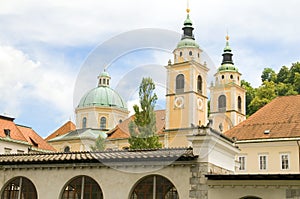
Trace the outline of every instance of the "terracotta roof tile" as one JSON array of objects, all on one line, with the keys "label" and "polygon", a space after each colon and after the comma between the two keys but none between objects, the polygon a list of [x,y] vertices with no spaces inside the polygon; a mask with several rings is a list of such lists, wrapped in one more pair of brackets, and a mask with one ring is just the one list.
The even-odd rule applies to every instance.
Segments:
[{"label": "terracotta roof tile", "polygon": [[10,131],[10,138],[16,140],[20,141],[24,141],[27,142],[26,138],[24,137],[22,133],[19,129],[14,122],[14,118],[7,117],[5,116],[1,116],[0,114],[0,137],[1,137],[5,138],[6,136],[4,132],[4,129],[9,129]]},{"label": "terracotta roof tile", "polygon": [[[128,118],[121,123],[117,125],[114,129],[110,130],[107,134],[108,134],[108,139],[125,139],[130,137],[129,129],[128,126],[131,120],[132,122],[134,117],[135,116],[132,116]],[[156,126],[157,132],[158,134],[162,134],[165,126],[165,110],[157,110],[156,112],[155,110],[156,116]]]},{"label": "terracotta roof tile", "polygon": [[193,148],[173,148],[171,149],[143,150],[130,150],[114,151],[92,152],[80,152],[58,153],[54,153],[24,154],[20,154],[0,155],[0,165],[9,165],[32,164],[40,164],[63,163],[84,163],[91,162],[98,163],[121,162],[128,162],[151,161],[180,161],[193,160],[197,158],[193,153]]},{"label": "terracotta roof tile", "polygon": [[239,140],[244,140],[276,138],[281,138],[300,137],[300,94],[295,96],[287,96],[279,97],[273,100],[269,103],[260,109],[243,122],[224,133],[227,136],[231,138],[235,137]]},{"label": "terracotta roof tile", "polygon": [[54,132],[48,136],[45,140],[47,141],[58,136],[64,135],[65,134],[76,129],[76,128],[75,124],[71,121],[68,121]]},{"label": "terracotta roof tile", "polygon": [[19,125],[17,125],[18,129],[22,132],[23,136],[26,138],[27,142],[31,144],[34,148],[37,148],[42,150],[46,150],[55,151],[55,149],[50,145],[41,137],[35,132],[32,128]]}]

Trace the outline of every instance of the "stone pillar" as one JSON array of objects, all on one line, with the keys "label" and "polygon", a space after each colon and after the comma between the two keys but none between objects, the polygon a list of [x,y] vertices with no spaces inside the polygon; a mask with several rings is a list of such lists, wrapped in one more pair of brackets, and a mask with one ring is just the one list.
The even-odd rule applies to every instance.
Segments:
[{"label": "stone pillar", "polygon": [[197,163],[196,165],[192,165],[190,169],[191,175],[190,182],[191,188],[189,194],[189,198],[192,199],[208,199],[208,190],[207,179],[204,175],[208,174],[208,164],[206,163]]}]

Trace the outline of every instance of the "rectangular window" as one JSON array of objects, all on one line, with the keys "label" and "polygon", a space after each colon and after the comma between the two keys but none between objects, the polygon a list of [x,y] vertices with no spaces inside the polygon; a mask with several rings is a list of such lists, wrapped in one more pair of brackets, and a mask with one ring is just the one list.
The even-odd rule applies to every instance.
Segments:
[{"label": "rectangular window", "polygon": [[17,154],[23,154],[25,152],[22,150],[17,150]]},{"label": "rectangular window", "polygon": [[290,166],[289,163],[290,165],[289,154],[281,154],[281,169],[283,170],[287,170],[291,167]]},{"label": "rectangular window", "polygon": [[8,148],[4,148],[4,153],[6,154],[10,154],[12,149]]},{"label": "rectangular window", "polygon": [[259,170],[267,170],[267,155],[259,155]]},{"label": "rectangular window", "polygon": [[238,158],[240,165],[239,170],[242,171],[246,170],[246,157],[245,156],[242,156],[238,157]]}]

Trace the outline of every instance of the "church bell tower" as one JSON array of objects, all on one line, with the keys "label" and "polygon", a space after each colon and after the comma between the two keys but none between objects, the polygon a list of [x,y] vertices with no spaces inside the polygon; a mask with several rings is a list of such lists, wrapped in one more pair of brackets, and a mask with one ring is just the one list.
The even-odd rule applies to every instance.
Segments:
[{"label": "church bell tower", "polygon": [[226,39],[226,45],[222,54],[223,58],[221,65],[215,75],[215,82],[211,85],[210,90],[211,101],[210,104],[210,120],[212,124],[212,128],[221,132],[224,132],[246,119],[246,110],[245,106],[246,102],[245,97],[245,89],[241,85],[241,73],[239,73],[238,68],[234,64],[232,59],[233,55],[231,48],[229,44],[229,37],[227,34]]},{"label": "church bell tower", "polygon": [[175,133],[178,137],[181,132],[183,139],[186,139],[186,134],[189,134],[188,130],[198,126],[206,126],[208,122],[207,117],[207,77],[208,69],[205,64],[201,64],[201,55],[202,51],[196,41],[193,32],[194,28],[189,14],[191,10],[187,9],[187,14],[182,31],[183,29],[183,34],[177,46],[173,52],[174,58],[173,65],[171,59],[166,67],[167,71],[167,79],[166,86],[167,84],[166,101],[166,121],[165,132],[169,132],[169,136],[174,136]]}]

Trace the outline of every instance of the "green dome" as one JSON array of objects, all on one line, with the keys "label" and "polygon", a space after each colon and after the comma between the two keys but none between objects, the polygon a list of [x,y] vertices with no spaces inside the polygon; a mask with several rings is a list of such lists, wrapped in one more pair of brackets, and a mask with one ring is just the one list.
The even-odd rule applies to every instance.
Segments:
[{"label": "green dome", "polygon": [[232,64],[222,64],[218,69],[219,72],[223,71],[227,71],[238,72],[238,68],[236,67]]},{"label": "green dome", "polygon": [[78,108],[87,107],[114,107],[123,109],[127,109],[126,103],[124,101],[118,93],[109,87],[104,86],[100,86],[91,90],[81,98]]},{"label": "green dome", "polygon": [[199,48],[199,46],[194,39],[184,38],[186,39],[182,39],[181,42],[180,40],[177,46],[177,48],[188,47],[194,47]]},{"label": "green dome", "polygon": [[102,77],[110,77],[109,73],[104,70],[99,76]]}]

